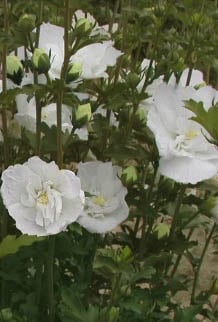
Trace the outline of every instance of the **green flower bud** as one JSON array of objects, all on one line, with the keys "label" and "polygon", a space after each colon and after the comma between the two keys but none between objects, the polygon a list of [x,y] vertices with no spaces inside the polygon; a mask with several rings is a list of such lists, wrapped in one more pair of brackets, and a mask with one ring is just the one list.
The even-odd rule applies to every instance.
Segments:
[{"label": "green flower bud", "polygon": [[23,66],[20,60],[17,56],[11,55],[9,56],[7,56],[6,61],[7,77],[12,80],[15,84],[20,85],[21,82],[23,77],[24,72],[23,67]]},{"label": "green flower bud", "polygon": [[82,72],[82,63],[80,62],[75,62],[77,63],[72,63],[69,65],[67,74],[66,78],[66,82],[69,83],[73,81],[74,81],[79,78]]},{"label": "green flower bud", "polygon": [[129,73],[128,78],[128,82],[131,88],[136,88],[136,87],[140,81],[140,77],[135,73]]},{"label": "green flower bud", "polygon": [[28,32],[32,31],[35,27],[36,16],[31,14],[25,14],[27,13],[23,14],[19,19],[18,24],[19,29],[23,31]]},{"label": "green flower bud", "polygon": [[119,308],[113,306],[113,308],[112,306],[109,312],[109,317],[108,322],[117,322],[119,317]]},{"label": "green flower bud", "polygon": [[203,213],[212,215],[216,217],[218,217],[218,212],[217,214],[218,208],[218,198],[214,196],[210,196],[200,204],[200,209]]},{"label": "green flower bud", "polygon": [[38,48],[37,47],[34,51],[32,58],[32,62],[33,66],[35,69],[39,74],[46,73],[49,71],[50,67],[51,66],[49,57],[46,52],[42,49]]},{"label": "green flower bud", "polygon": [[118,256],[117,259],[118,262],[128,262],[132,260],[132,252],[130,248],[128,247],[130,246],[126,246],[121,248]]},{"label": "green flower bud", "polygon": [[130,55],[124,54],[122,57],[122,66],[125,70],[125,68],[129,68],[129,67],[131,63],[132,57]]},{"label": "green flower bud", "polygon": [[158,241],[159,240],[163,238],[168,237],[170,233],[170,229],[168,225],[164,223],[160,223],[156,225],[153,231],[157,237]]},{"label": "green flower bud", "polygon": [[76,32],[81,35],[88,34],[91,32],[93,25],[87,18],[82,18],[78,20],[75,27]]},{"label": "green flower bud", "polygon": [[10,308],[3,308],[0,312],[1,312],[1,316],[4,321],[11,321],[11,320],[13,317],[13,315]]},{"label": "green flower bud", "polygon": [[125,184],[130,185],[128,184],[132,184],[136,182],[138,177],[137,170],[135,166],[130,166],[126,168],[125,168],[122,173],[122,178]]},{"label": "green flower bud", "polygon": [[121,294],[125,296],[127,296],[131,294],[131,288],[128,284],[126,285],[121,286],[120,291]]},{"label": "green flower bud", "polygon": [[210,290],[212,294],[216,294],[217,296],[218,292],[218,282],[217,277],[214,281],[212,286]]},{"label": "green flower bud", "polygon": [[90,120],[92,114],[91,111],[91,106],[88,102],[87,104],[79,105],[76,110],[75,112],[76,120],[80,122],[83,121],[81,122],[86,122]]},{"label": "green flower bud", "polygon": [[146,123],[147,119],[145,111],[143,108],[138,108],[138,109],[135,115],[136,115],[136,116],[139,120],[140,121],[144,123]]}]

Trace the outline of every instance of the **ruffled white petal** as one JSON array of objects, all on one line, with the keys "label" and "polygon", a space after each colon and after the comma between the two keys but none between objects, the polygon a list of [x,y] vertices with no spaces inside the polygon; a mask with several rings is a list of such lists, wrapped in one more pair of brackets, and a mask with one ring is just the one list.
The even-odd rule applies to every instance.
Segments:
[{"label": "ruffled white petal", "polygon": [[209,136],[207,132],[197,123],[191,120],[193,113],[185,108],[185,102],[183,101],[191,98],[203,102],[205,109],[207,109],[212,105],[216,98],[216,91],[210,87],[206,86],[198,90],[188,87],[184,88],[179,86],[174,87],[166,84],[161,84],[157,89],[155,94],[154,105],[148,113],[148,117],[147,126],[153,131],[160,156],[159,171],[164,175],[182,183],[190,183],[194,184],[207,179],[215,175],[218,169],[218,151],[213,145],[208,142],[204,135]]},{"label": "ruffled white petal", "polygon": [[83,210],[84,199],[84,195],[81,189],[80,180],[71,172],[67,170],[59,170],[58,166],[53,162],[47,163],[42,160],[38,157],[32,157],[27,162],[22,165],[11,166],[3,172],[2,177],[3,185],[2,183],[1,192],[4,204],[8,209],[10,216],[15,219],[17,228],[24,233],[31,235],[44,236],[58,233],[66,229],[67,225],[75,221]]},{"label": "ruffled white petal", "polygon": [[104,163],[99,161],[92,161],[94,162],[80,163],[78,167],[78,175],[81,179],[81,183],[86,195],[84,209],[77,221],[90,232],[99,233],[104,233],[113,229],[124,220],[128,217],[128,207],[125,201],[125,197],[127,193],[127,189],[122,184],[117,175],[119,170],[119,167],[112,166],[111,162]]},{"label": "ruffled white petal", "polygon": [[184,157],[179,157],[175,158],[169,159],[160,158],[159,170],[161,174],[170,178],[178,182],[186,184],[188,183],[195,184],[199,182],[210,178],[217,173],[217,167],[213,163],[206,160],[201,160],[192,158]]}]

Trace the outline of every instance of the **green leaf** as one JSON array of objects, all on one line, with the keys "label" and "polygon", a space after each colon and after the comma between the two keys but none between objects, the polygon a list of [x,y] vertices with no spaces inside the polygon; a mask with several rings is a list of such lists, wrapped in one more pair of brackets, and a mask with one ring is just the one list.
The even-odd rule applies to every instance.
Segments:
[{"label": "green leaf", "polygon": [[193,112],[196,116],[192,117],[191,119],[195,121],[204,127],[211,136],[213,140],[208,139],[208,141],[214,144],[218,145],[218,130],[217,126],[218,122],[218,106],[217,104],[213,106],[207,111],[204,109],[203,104],[202,102],[196,102],[192,100],[190,100],[186,102],[186,108]]},{"label": "green leaf", "polygon": [[1,258],[10,254],[13,254],[17,252],[20,248],[21,247],[25,246],[29,246],[33,244],[33,243],[37,241],[41,241],[45,238],[34,236],[22,235],[19,237],[18,237],[14,235],[8,235],[8,236],[4,238],[2,242],[0,244],[0,258]]},{"label": "green leaf", "polygon": [[174,322],[192,322],[196,321],[197,322],[197,318],[196,320],[195,317],[200,311],[201,307],[200,305],[196,305],[194,306],[193,306],[181,309],[179,308],[176,312],[176,313],[175,317]]},{"label": "green leaf", "polygon": [[95,271],[106,278],[108,278],[112,276],[110,275],[117,274],[120,272],[119,266],[115,261],[113,258],[100,255],[96,256],[93,266],[94,271]]}]

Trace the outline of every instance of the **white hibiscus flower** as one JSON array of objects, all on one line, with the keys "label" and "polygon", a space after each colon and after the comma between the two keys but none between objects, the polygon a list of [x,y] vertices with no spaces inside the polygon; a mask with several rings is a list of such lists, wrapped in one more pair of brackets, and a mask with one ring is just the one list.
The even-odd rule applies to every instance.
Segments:
[{"label": "white hibiscus flower", "polygon": [[80,163],[78,167],[78,176],[80,177],[82,189],[85,191],[86,196],[84,209],[77,221],[85,228],[89,231],[95,233],[104,233],[110,231],[127,218],[129,210],[125,201],[125,197],[127,193],[127,189],[122,184],[117,175],[120,167],[112,166],[111,162],[104,163],[99,161],[92,161],[94,162]]},{"label": "white hibiscus flower", "polygon": [[18,164],[8,167],[2,174],[2,182],[1,192],[4,203],[10,215],[16,222],[16,226],[23,234],[42,236],[56,234],[62,231],[66,230],[67,225],[76,221],[83,208],[84,199],[84,195],[82,191],[79,178],[72,172],[68,170],[59,170],[58,166],[53,162],[47,163],[43,161],[38,157],[31,157],[24,165]]},{"label": "white hibiscus flower", "polygon": [[[18,112],[14,116],[15,120],[22,126],[28,130],[35,133],[36,131],[36,108],[35,97],[31,98],[28,103],[27,95],[23,94],[19,94],[16,98],[17,108]],[[56,104],[54,103],[49,104],[49,105],[42,107],[41,121],[46,123],[50,127],[57,124],[56,113]],[[71,111],[69,107],[65,105],[62,105],[62,130],[63,132],[67,131],[71,132],[72,128],[73,128],[71,120]]]},{"label": "white hibiscus flower", "polygon": [[[154,133],[160,156],[159,169],[160,173],[173,179],[178,182],[196,184],[196,183],[210,178],[217,173],[218,157],[218,151],[213,145],[208,142],[203,134],[205,131],[199,124],[191,120],[193,113],[186,109],[184,101],[191,98],[203,101],[206,99],[202,96],[206,89],[201,89],[197,91],[191,88],[175,87],[166,84],[162,84],[158,88],[155,94],[154,99],[155,106],[151,108],[148,114],[148,126]],[[212,105],[212,100],[210,105],[207,101],[205,108]],[[210,93],[210,88],[207,89]]]},{"label": "white hibiscus flower", "polygon": [[71,62],[76,63],[82,63],[82,69],[81,78],[87,79],[104,78],[108,77],[106,70],[108,66],[115,66],[117,58],[123,54],[122,52],[118,50],[113,47],[113,41],[106,41],[102,43],[96,43],[88,45],[78,50],[71,58]]},{"label": "white hibiscus flower", "polygon": [[[123,54],[122,52],[114,48],[112,41],[106,41],[102,43],[96,43],[88,45],[80,49],[71,57],[70,61],[73,63],[82,63],[82,71],[81,78],[89,79],[103,77],[108,77],[106,70],[108,66],[114,66],[118,57]],[[51,55],[51,67],[49,71],[49,75],[53,78],[59,78],[64,58],[64,28],[48,23],[43,23],[40,29],[39,48],[44,49],[46,53]]]}]

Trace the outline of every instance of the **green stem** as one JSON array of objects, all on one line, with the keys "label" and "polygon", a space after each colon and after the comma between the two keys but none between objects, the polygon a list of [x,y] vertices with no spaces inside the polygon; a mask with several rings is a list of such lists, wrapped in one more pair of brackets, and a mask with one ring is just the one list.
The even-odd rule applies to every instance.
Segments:
[{"label": "green stem", "polygon": [[[145,247],[145,245],[151,230],[153,225],[154,220],[151,220],[150,224],[149,222],[149,226],[147,232],[146,231],[147,218],[145,215],[142,220],[144,221],[142,223],[141,234],[140,249],[142,253]],[[158,167],[155,165],[151,184],[148,193],[146,203],[148,205],[150,205],[152,199],[152,195],[155,182],[156,177],[157,175]]]},{"label": "green stem", "polygon": [[109,33],[111,33],[113,26],[117,13],[119,7],[120,1],[118,0],[116,0],[114,7],[113,15],[112,16],[110,20],[109,21]]},{"label": "green stem", "polygon": [[197,269],[195,273],[193,284],[191,296],[191,304],[194,304],[195,302],[195,297],[196,289],[198,282],[200,270],[205,256],[207,250],[212,237],[214,232],[216,228],[216,223],[214,223],[209,235],[208,236],[203,250],[201,255],[199,263]]},{"label": "green stem", "polygon": [[63,95],[63,91],[61,90],[57,98],[56,109],[57,109],[56,114],[57,112],[57,163],[60,169],[62,168],[63,164],[63,155],[62,138],[62,107]]},{"label": "green stem", "polygon": [[193,220],[197,217],[200,212],[199,210],[191,216],[181,227],[181,230],[185,229],[186,226]]},{"label": "green stem", "polygon": [[64,60],[63,65],[61,71],[61,87],[57,96],[56,110],[57,120],[57,163],[60,169],[63,167],[63,156],[62,135],[62,107],[64,92],[64,87],[69,57],[69,33],[70,19],[69,0],[65,0],[65,4],[64,25]]},{"label": "green stem", "polygon": [[[176,272],[180,262],[183,256],[183,254],[179,254],[176,260],[176,262],[172,270],[171,274],[171,278],[173,278]],[[189,241],[193,233],[194,229],[193,227],[192,229],[190,229],[189,233],[186,239],[186,241]]]},{"label": "green stem", "polygon": [[[40,100],[37,94],[35,95],[36,105],[36,152],[35,150],[36,155],[40,156],[41,144],[41,116],[42,108]],[[41,0],[39,4],[39,18],[38,25],[36,29],[35,48],[37,48],[39,44],[40,30],[40,23],[42,19],[43,11],[43,0]],[[34,72],[34,84],[38,85],[38,76],[37,72]],[[29,35],[30,45],[32,48],[33,51],[33,44],[31,44],[31,38]]]},{"label": "green stem", "polygon": [[[41,113],[42,109],[40,100],[37,94],[35,94],[36,110],[36,152],[35,150],[36,155],[40,156],[41,144]],[[37,72],[34,72],[34,84],[38,85],[38,76]]]},{"label": "green stem", "polygon": [[186,82],[186,86],[189,86],[190,83],[193,70],[193,68],[189,68],[188,74]]},{"label": "green stem", "polygon": [[145,81],[142,88],[141,92],[144,92],[146,88],[147,87],[151,72],[153,67],[152,66],[154,61],[152,58],[149,63],[149,65],[146,72],[146,76]]},{"label": "green stem", "polygon": [[54,295],[54,258],[55,240],[55,236],[49,236],[48,239],[48,248],[47,267],[47,280],[48,300],[48,314],[49,322],[54,322],[55,314]]},{"label": "green stem", "polygon": [[65,6],[64,23],[64,60],[61,72],[61,79],[65,80],[65,78],[67,70],[69,58],[69,35],[70,17],[69,0],[65,0]]},{"label": "green stem", "polygon": [[120,272],[119,274],[115,276],[113,281],[112,284],[112,288],[110,301],[107,308],[105,312],[101,318],[100,322],[110,321],[109,320],[108,314],[109,314],[111,309],[119,300],[118,292],[119,292],[120,287],[120,283],[122,275]]},{"label": "green stem", "polygon": [[42,284],[43,267],[43,265],[41,262],[37,265],[36,276],[36,298],[35,303],[36,301],[36,307],[39,307],[40,303],[41,294]]},{"label": "green stem", "polygon": [[171,226],[169,239],[171,240],[175,238],[175,232],[178,221],[179,211],[182,204],[182,202],[186,188],[186,185],[182,185],[182,186],[179,192],[177,199],[175,208],[173,217]]},{"label": "green stem", "polygon": [[40,30],[40,24],[42,20],[43,14],[44,1],[42,0],[40,0],[39,5],[39,9],[38,24],[36,30],[35,48],[38,48],[39,44]]}]

